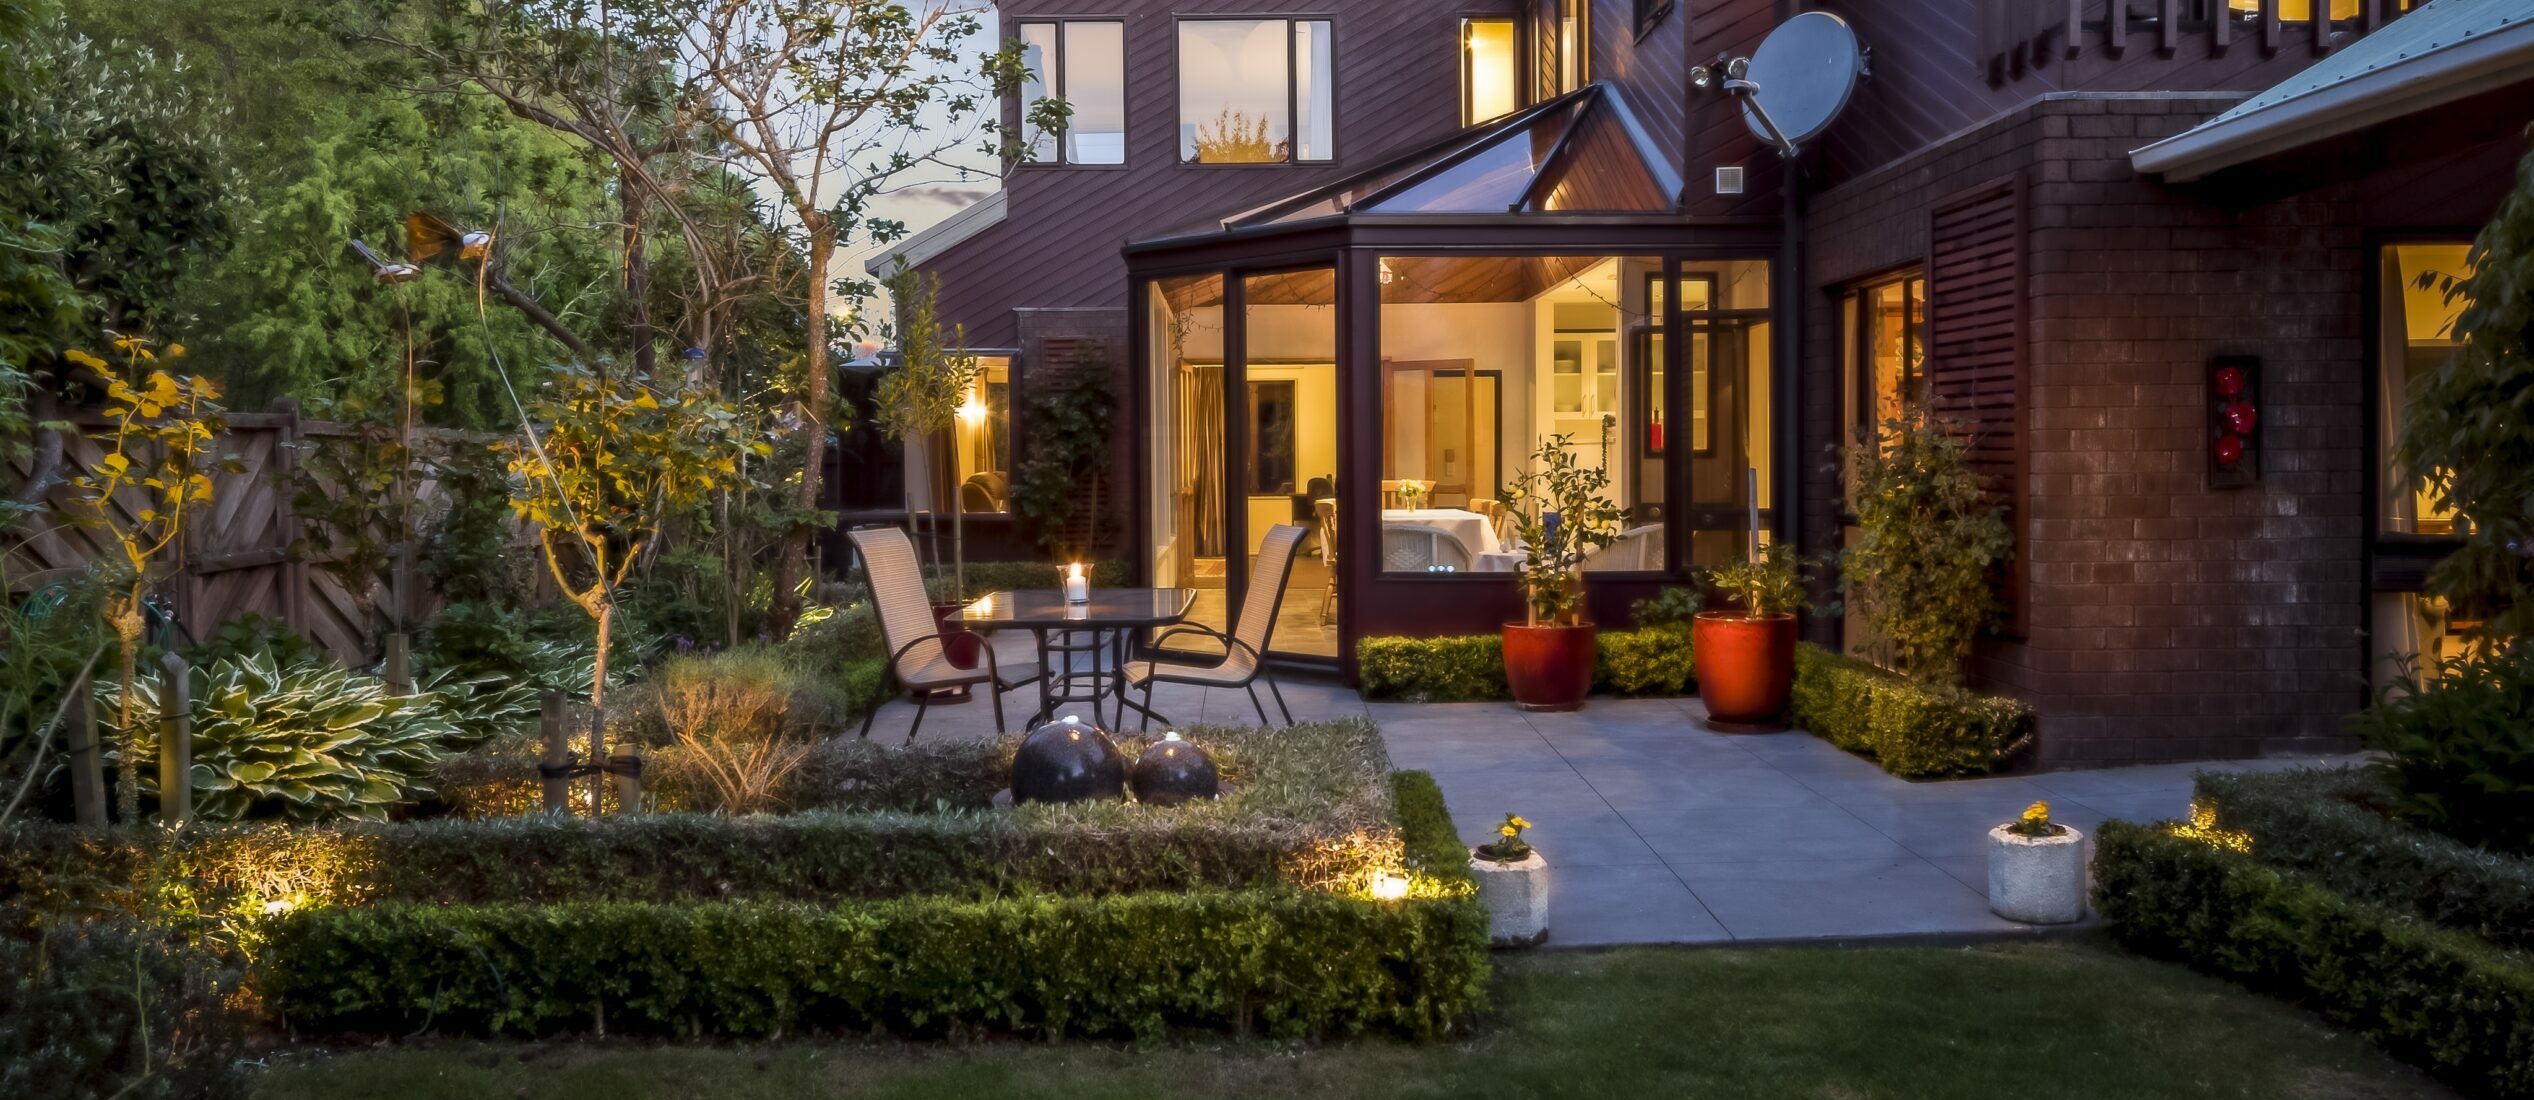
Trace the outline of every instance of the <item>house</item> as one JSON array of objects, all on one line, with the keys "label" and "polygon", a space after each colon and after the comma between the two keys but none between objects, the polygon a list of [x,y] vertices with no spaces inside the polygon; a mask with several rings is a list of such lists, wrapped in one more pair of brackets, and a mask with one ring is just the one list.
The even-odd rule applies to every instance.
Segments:
[{"label": "house", "polygon": [[[1624,623],[1632,602],[1771,539],[1827,553],[1853,534],[1836,453],[1854,431],[1915,394],[1978,429],[1976,458],[2008,503],[2018,541],[2001,635],[1981,644],[1974,678],[2037,706],[2044,764],[2202,758],[2346,747],[2342,723],[2397,654],[2438,650],[2448,625],[2418,590],[2452,523],[2388,463],[2405,387],[2450,347],[2453,310],[2436,289],[2508,187],[2534,111],[2534,5],[2513,0],[2007,0],[1548,0],[1462,4],[1007,0],[1002,24],[1072,116],[988,199],[881,256],[940,276],[943,314],[989,355],[990,410],[938,481],[967,487],[1028,452],[1032,381],[1089,363],[1115,371],[1121,403],[1111,547],[1150,582],[1198,587],[1201,617],[1238,605],[1245,555],[1271,523],[1307,522],[1326,546],[1297,568],[1275,641],[1285,657],[1347,667],[1357,637],[1483,632],[1520,613],[1508,557],[1481,519],[1535,446],[1557,437],[1607,463],[1627,534],[1589,567],[1594,617]],[[1842,114],[1789,161],[1696,69],[1750,54],[1801,7],[1837,15],[1870,51],[1869,73]],[[1805,630],[1826,644],[1860,643],[1862,627],[1822,613]]]}]

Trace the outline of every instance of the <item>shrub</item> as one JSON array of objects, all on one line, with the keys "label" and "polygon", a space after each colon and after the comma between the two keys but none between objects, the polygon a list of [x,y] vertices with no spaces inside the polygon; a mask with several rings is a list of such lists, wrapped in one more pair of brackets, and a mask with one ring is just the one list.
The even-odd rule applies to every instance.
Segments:
[{"label": "shrub", "polygon": [[2391,807],[2397,815],[2462,841],[2511,852],[2534,853],[2534,644],[2472,646],[2465,654],[2441,661],[2435,680],[2424,685],[2408,671],[2353,721],[2365,746],[2385,754],[2379,766],[2392,791]]},{"label": "shrub", "polygon": [[1674,626],[1686,628],[1692,625],[1696,616],[1705,609],[1705,598],[1701,589],[1693,586],[1667,585],[1654,597],[1639,599],[1631,605],[1631,619],[1640,627]]},{"label": "shrub", "polygon": [[2361,769],[2322,769],[2263,774],[2205,773],[2197,777],[2195,804],[2210,814],[2213,826],[2250,835],[2252,855],[2261,862],[2297,873],[2357,901],[2405,910],[2433,922],[2515,948],[2534,948],[2534,860],[2492,853],[2389,819],[2379,807],[2391,797],[2381,778]]},{"label": "shrub", "polygon": [[1694,674],[1690,628],[1686,624],[1675,627],[1647,627],[1634,630],[1601,632],[1596,635],[1595,685],[1624,695],[1678,695],[1694,691]]},{"label": "shrub", "polygon": [[2330,1021],[2368,1033],[2393,1053],[2466,1090],[2525,1096],[2534,1087],[2534,968],[2469,936],[2388,914],[2256,861],[2155,827],[2111,821],[2099,832],[2094,864],[2095,904],[2116,940],[2143,954],[2182,961],[2261,991],[2301,1002]]},{"label": "shrub", "polygon": [[[1499,635],[1469,635],[1434,638],[1370,637],[1358,641],[1358,688],[1365,698],[1434,703],[1509,699]],[[1692,688],[1692,658],[1687,628],[1644,628],[1597,631],[1594,685],[1624,694],[1680,694]]]},{"label": "shrub", "polygon": [[1994,618],[1999,606],[1990,572],[2014,551],[2014,538],[2000,505],[1983,486],[1969,459],[1972,440],[1964,426],[1931,418],[1923,403],[1912,401],[1898,417],[1884,421],[1874,437],[1848,448],[1859,528],[1859,540],[1843,552],[1842,580],[1895,667],[1915,679],[1932,683],[1957,683],[1976,634]]},{"label": "shrub", "polygon": [[245,1050],[245,1018],[237,1007],[239,974],[233,962],[130,920],[67,924],[29,936],[0,935],[0,1096],[196,1100],[246,1096],[251,1080],[241,1063]]},{"label": "shrub", "polygon": [[[430,770],[455,749],[462,736],[428,694],[396,695],[380,679],[313,662],[278,670],[267,655],[252,654],[198,670],[192,683],[193,773],[196,813],[212,821],[275,814],[304,822],[353,817],[383,821],[391,809],[427,793]],[[135,683],[133,714],[139,736],[131,740],[149,760],[156,758],[161,685],[155,677]],[[156,791],[156,768],[141,767],[143,787]]]},{"label": "shrub", "polygon": [[1798,643],[1790,709],[1793,722],[1844,749],[1872,756],[1883,769],[1905,778],[1986,773],[2004,765],[2031,742],[2035,719],[2030,709],[2019,701],[1976,693],[1958,687],[1910,682],[1865,662],[1839,655],[1808,643]]},{"label": "shrub", "polygon": [[816,748],[812,724],[805,720],[814,705],[803,698],[812,692],[792,663],[772,651],[747,647],[709,656],[679,656],[664,663],[645,686],[649,713],[666,729],[674,747],[659,760],[662,770],[686,781],[700,807],[735,813],[761,812],[776,807],[780,788]]}]

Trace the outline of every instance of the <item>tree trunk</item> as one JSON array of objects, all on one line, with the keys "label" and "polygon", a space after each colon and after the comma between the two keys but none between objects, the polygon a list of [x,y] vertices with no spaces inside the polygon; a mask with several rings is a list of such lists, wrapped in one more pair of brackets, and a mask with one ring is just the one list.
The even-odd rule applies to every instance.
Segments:
[{"label": "tree trunk", "polygon": [[[597,619],[597,633],[591,701],[591,722],[589,730],[589,759],[592,765],[605,765],[608,761],[604,751],[606,722],[603,701],[613,609],[613,602],[602,588]],[[591,816],[596,817],[601,811],[609,779],[604,769],[593,771]]]},{"label": "tree trunk", "polygon": [[656,336],[647,298],[648,266],[642,223],[646,192],[630,168],[620,170],[619,190],[623,220],[623,264],[628,304],[627,327],[632,346],[633,365],[638,379],[647,384],[656,376]]},{"label": "tree trunk", "polygon": [[133,716],[133,700],[142,627],[137,588],[128,607],[115,621],[120,645],[120,660],[118,712],[119,727],[123,734],[123,747],[118,769],[117,814],[120,822],[128,824],[139,821],[139,786],[143,736]]},{"label": "tree trunk", "polygon": [[768,616],[768,630],[773,637],[787,637],[801,607],[800,587],[813,528],[808,518],[818,504],[827,428],[824,417],[828,395],[829,353],[826,325],[829,293],[828,280],[837,238],[832,223],[823,213],[811,211],[803,219],[809,235],[806,375],[799,404],[800,420],[806,437],[796,504],[802,515],[786,532],[779,557]]}]

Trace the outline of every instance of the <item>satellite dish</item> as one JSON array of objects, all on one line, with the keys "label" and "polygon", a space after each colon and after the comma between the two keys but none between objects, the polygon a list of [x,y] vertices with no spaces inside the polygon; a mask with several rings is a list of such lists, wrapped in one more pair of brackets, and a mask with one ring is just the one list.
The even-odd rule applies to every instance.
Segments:
[{"label": "satellite dish", "polygon": [[1750,58],[1744,73],[1729,73],[1723,89],[1740,97],[1743,117],[1753,133],[1792,157],[1799,146],[1823,132],[1844,108],[1867,69],[1865,52],[1851,26],[1837,15],[1819,10],[1796,15],[1772,30]]}]

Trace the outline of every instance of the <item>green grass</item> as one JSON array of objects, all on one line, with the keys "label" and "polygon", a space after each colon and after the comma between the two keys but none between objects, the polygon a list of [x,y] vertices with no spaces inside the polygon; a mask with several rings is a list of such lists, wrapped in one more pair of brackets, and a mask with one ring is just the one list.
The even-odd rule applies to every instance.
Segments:
[{"label": "green grass", "polygon": [[295,1051],[278,1056],[256,1095],[262,1100],[381,1095],[415,1098],[529,1097],[616,1100],[693,1096],[748,1098],[1331,1096],[1431,1097],[1640,1096],[1872,1098],[1889,1097],[2213,1097],[2398,1098],[2448,1095],[2358,1038],[2332,1030],[2295,1009],[2178,968],[2119,954],[2088,940],[1961,948],[1665,950],[1535,954],[1506,960],[1501,1015],[1469,1039],[1420,1047],[1378,1042],[1308,1046],[1224,1041],[1144,1047],[994,1041],[952,1045],[840,1039],[741,1047],[589,1043],[527,1044],[441,1043],[350,1052]]}]

